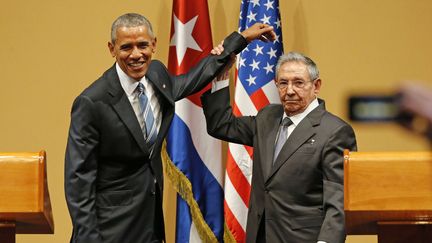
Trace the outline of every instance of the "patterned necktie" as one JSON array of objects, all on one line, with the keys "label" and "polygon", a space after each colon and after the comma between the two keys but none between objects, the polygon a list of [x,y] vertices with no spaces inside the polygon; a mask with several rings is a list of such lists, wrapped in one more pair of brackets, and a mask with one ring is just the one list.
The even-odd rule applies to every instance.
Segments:
[{"label": "patterned necktie", "polygon": [[276,143],[273,162],[274,163],[281,150],[287,139],[288,128],[293,122],[287,117],[285,117],[282,121],[282,122],[279,129],[278,137]]},{"label": "patterned necktie", "polygon": [[153,112],[148,98],[145,93],[145,89],[143,84],[139,83],[137,87],[138,93],[139,91],[138,96],[140,105],[141,115],[144,120],[145,125],[142,129],[146,139],[146,142],[151,146],[153,145],[155,141],[157,136],[156,125]]}]

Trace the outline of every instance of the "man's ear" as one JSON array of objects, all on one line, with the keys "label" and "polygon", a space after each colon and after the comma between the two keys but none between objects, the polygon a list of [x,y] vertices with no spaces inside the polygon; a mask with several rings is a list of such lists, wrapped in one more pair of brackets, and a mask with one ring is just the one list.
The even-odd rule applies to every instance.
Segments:
[{"label": "man's ear", "polygon": [[152,42],[152,53],[155,53],[156,49],[157,39],[155,36]]},{"label": "man's ear", "polygon": [[117,56],[115,54],[115,47],[113,43],[109,42],[108,43],[108,47],[112,57],[113,57]]},{"label": "man's ear", "polygon": [[318,95],[319,92],[321,87],[322,82],[323,81],[319,78],[315,80],[314,85],[314,91],[315,95]]}]

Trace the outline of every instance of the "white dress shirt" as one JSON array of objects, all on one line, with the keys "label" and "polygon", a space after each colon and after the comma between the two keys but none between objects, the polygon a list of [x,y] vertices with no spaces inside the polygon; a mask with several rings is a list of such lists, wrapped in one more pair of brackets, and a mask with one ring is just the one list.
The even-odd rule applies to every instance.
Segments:
[{"label": "white dress shirt", "polygon": [[144,85],[145,89],[145,93],[150,103],[151,108],[153,112],[156,124],[156,130],[158,133],[160,128],[162,117],[159,100],[154,88],[153,84],[147,80],[145,76],[139,81],[134,79],[130,77],[121,69],[116,62],[116,70],[119,77],[120,83],[128,98],[132,106],[138,120],[140,124],[141,128],[143,128],[145,123],[144,118],[139,114],[141,114],[139,102],[137,86],[138,86],[138,82],[140,82]]},{"label": "white dress shirt", "polygon": [[309,113],[317,107],[319,106],[319,102],[318,102],[317,98],[315,98],[302,113],[297,114],[292,116],[289,116],[284,112],[282,119],[286,117],[290,118],[293,123],[293,124],[290,125],[287,130],[287,140],[295,128]]}]

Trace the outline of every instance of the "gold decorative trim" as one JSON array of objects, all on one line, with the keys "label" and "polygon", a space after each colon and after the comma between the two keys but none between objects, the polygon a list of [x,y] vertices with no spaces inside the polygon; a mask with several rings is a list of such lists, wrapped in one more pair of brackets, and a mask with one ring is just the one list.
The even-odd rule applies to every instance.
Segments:
[{"label": "gold decorative trim", "polygon": [[227,243],[236,243],[236,241],[233,235],[232,236],[232,232],[229,229],[226,223],[226,221],[224,221],[224,242]]},{"label": "gold decorative trim", "polygon": [[[166,148],[166,141],[164,141],[161,154],[163,163],[164,163],[165,171],[173,187],[180,196],[186,201],[190,208],[192,219],[196,226],[198,233],[200,237],[203,242],[215,243],[219,242],[216,237],[204,219],[199,207],[193,196],[192,186],[189,180],[174,164],[169,157]],[[224,231],[226,231],[227,227],[224,227]],[[224,240],[225,238],[226,232],[224,232]]]}]

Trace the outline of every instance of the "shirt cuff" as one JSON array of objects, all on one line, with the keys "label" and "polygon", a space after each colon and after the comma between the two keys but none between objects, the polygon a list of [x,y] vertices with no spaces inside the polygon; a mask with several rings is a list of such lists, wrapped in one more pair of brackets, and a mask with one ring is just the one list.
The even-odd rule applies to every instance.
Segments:
[{"label": "shirt cuff", "polygon": [[218,81],[214,80],[212,82],[212,86],[211,93],[213,93],[224,88],[228,87],[229,85],[229,79],[227,79],[225,80]]},{"label": "shirt cuff", "polygon": [[319,241],[316,243],[327,243],[324,241]]}]

